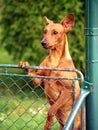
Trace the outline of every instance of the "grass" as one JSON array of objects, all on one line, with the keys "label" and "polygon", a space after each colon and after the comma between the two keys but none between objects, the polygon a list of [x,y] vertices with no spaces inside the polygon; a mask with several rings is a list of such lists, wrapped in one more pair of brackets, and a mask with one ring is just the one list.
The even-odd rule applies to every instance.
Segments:
[{"label": "grass", "polygon": [[[39,98],[36,99],[34,95],[34,97],[32,96],[31,98],[25,97],[24,98],[19,95],[15,95],[15,96],[10,95],[10,93],[7,93],[6,96],[1,96],[0,101],[0,130],[32,130],[43,130],[46,119],[46,115],[49,107],[46,101],[46,99],[42,97],[42,98],[43,99]],[[53,128],[53,130],[57,129],[58,125],[59,124],[55,124]]]},{"label": "grass", "polygon": [[[43,89],[39,87],[40,88],[33,88],[33,86],[32,84],[30,85],[29,79],[20,78],[14,77],[2,77],[1,75],[0,79],[1,83],[0,81],[0,130],[43,130],[46,119],[48,108],[49,110],[49,106],[46,100]],[[57,123],[53,126],[53,130],[55,130],[58,128],[58,124]],[[56,122],[56,119],[55,120]]]}]

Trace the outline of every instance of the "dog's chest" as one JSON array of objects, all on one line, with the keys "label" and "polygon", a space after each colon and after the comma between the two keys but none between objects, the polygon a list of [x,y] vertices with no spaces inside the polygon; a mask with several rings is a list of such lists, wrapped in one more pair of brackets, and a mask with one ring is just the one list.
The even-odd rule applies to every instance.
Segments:
[{"label": "dog's chest", "polygon": [[50,104],[50,105],[54,104],[54,103],[58,98],[60,94],[60,89],[58,85],[57,84],[56,80],[50,79],[49,80],[47,79],[44,83],[44,90],[47,98]]},{"label": "dog's chest", "polygon": [[50,67],[57,67],[59,63],[59,58],[58,57],[50,56],[50,55],[46,57],[45,62],[45,66]]}]

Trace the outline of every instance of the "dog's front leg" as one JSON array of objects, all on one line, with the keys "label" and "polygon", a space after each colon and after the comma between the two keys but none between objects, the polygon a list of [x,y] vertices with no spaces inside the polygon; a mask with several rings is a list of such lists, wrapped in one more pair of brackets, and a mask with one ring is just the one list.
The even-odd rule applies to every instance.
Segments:
[{"label": "dog's front leg", "polygon": [[48,114],[47,117],[46,123],[44,129],[45,130],[51,130],[51,128],[53,124],[54,120],[53,122],[53,118],[54,116]]},{"label": "dog's front leg", "polygon": [[[38,70],[36,73],[34,69],[25,68],[29,66],[30,66],[28,62],[20,62],[19,65],[19,67],[24,68],[24,71],[30,76],[35,76],[36,77],[42,74],[43,72],[42,71],[44,70]],[[33,81],[35,87],[39,86],[42,82],[42,79],[40,78],[35,78],[31,81]]]},{"label": "dog's front leg", "polygon": [[58,101],[55,101],[53,105],[52,104],[48,112],[47,116],[47,120],[45,125],[44,130],[50,130],[53,124],[53,118],[56,114],[58,110],[59,109],[65,104],[65,100],[66,94],[65,94],[63,89],[62,88],[60,95],[57,100]]}]

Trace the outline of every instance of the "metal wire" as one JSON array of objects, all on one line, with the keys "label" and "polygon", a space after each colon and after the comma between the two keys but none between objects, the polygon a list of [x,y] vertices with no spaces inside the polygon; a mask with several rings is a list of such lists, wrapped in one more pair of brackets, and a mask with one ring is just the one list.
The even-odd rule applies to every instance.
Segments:
[{"label": "metal wire", "polygon": [[[75,91],[74,87],[75,81],[79,81],[80,85],[84,80],[84,77],[82,73],[79,70],[70,68],[54,68],[46,67],[32,66],[20,68],[18,65],[10,65],[0,64],[0,129],[3,130],[43,130],[46,119],[48,108],[49,110],[49,105],[45,97],[45,94],[43,86],[41,84],[38,88],[34,88],[34,86],[32,82],[35,78],[40,78],[45,80],[48,82],[47,78],[48,79],[53,79],[54,82],[50,83],[52,88],[55,83],[55,82],[59,81],[62,86],[65,86],[63,82],[61,81],[67,80],[71,80],[72,82],[72,89],[71,91],[66,88],[66,92],[67,90],[69,93],[69,97],[71,94],[73,102],[70,106],[74,107],[74,95]],[[78,78],[68,78],[64,77],[48,76],[31,76],[20,73],[20,69],[25,69],[23,68],[28,69],[26,68],[30,69],[32,68],[36,70],[42,69],[43,70],[60,71],[64,71],[69,73],[71,72],[75,73],[74,72],[78,74]],[[55,118],[55,121],[52,129],[54,130],[59,129],[59,125],[57,120]],[[68,100],[68,96],[64,99],[69,106]],[[73,130],[74,130],[74,124],[73,126]],[[65,113],[64,113],[65,115],[67,114]]]}]

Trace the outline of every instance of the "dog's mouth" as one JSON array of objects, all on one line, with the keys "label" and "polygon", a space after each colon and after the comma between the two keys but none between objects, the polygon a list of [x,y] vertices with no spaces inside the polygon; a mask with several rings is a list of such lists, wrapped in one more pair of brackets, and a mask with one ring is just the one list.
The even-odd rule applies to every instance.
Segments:
[{"label": "dog's mouth", "polygon": [[48,50],[52,48],[52,46],[45,46],[47,45],[44,46],[42,45],[43,48]]}]

